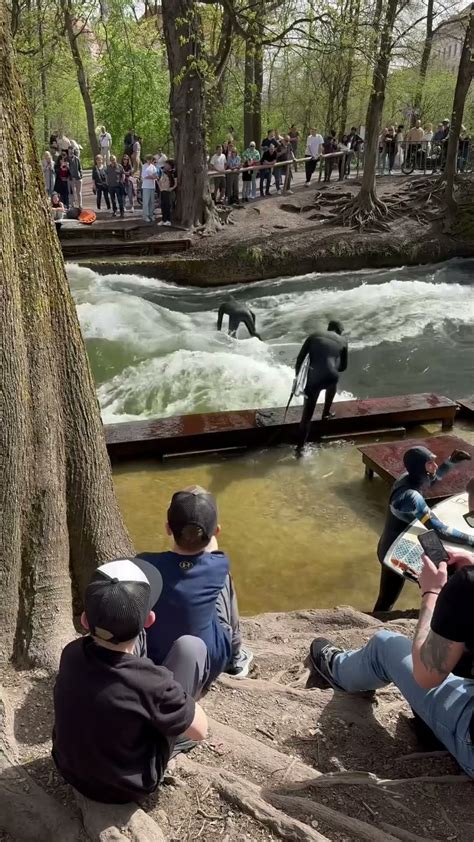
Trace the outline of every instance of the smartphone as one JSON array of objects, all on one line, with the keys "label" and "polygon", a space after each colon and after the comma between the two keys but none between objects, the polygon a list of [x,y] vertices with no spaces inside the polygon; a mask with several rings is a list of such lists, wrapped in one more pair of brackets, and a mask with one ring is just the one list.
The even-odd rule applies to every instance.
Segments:
[{"label": "smartphone", "polygon": [[469,527],[474,528],[474,511],[471,511],[467,513],[462,516]]},{"label": "smartphone", "polygon": [[428,530],[417,537],[424,551],[433,563],[437,566],[443,561],[449,561],[449,556],[437,533],[433,530]]}]

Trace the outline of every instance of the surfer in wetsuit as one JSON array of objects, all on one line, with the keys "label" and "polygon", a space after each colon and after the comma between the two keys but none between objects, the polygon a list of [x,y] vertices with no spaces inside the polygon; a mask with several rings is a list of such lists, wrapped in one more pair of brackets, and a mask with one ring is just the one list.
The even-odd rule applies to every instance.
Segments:
[{"label": "surfer in wetsuit", "polygon": [[230,336],[235,337],[240,323],[243,323],[248,329],[250,336],[262,339],[256,331],[256,320],[255,315],[248,305],[244,302],[240,302],[231,296],[227,300],[220,305],[218,313],[217,330],[221,331],[223,319],[226,314],[229,318],[229,327],[228,332]]},{"label": "surfer in wetsuit", "polygon": [[330,411],[335,396],[340,372],[346,371],[348,360],[348,347],[347,340],[342,337],[343,327],[340,322],[331,320],[328,325],[327,331],[315,333],[308,336],[301,348],[296,361],[295,372],[297,378],[306,357],[310,358],[307,378],[304,390],[305,400],[299,430],[299,438],[297,448],[298,454],[303,450],[309,435],[312,418],[320,392],[325,389],[325,401],[322,416],[325,420],[335,414]]},{"label": "surfer in wetsuit", "polygon": [[436,456],[424,446],[416,446],[406,451],[403,457],[403,461],[406,471],[393,485],[390,493],[389,504],[384,530],[378,544],[377,553],[381,566],[380,591],[373,611],[390,611],[403,589],[405,579],[383,564],[383,559],[396,538],[402,534],[413,521],[418,520],[427,528],[435,530],[439,536],[453,543],[466,544],[474,548],[474,536],[466,534],[455,528],[445,525],[428,506],[421,492],[422,486],[426,484],[432,485],[441,478],[459,462],[472,459],[469,454],[461,450],[454,450],[448,459],[438,467],[435,460]]}]

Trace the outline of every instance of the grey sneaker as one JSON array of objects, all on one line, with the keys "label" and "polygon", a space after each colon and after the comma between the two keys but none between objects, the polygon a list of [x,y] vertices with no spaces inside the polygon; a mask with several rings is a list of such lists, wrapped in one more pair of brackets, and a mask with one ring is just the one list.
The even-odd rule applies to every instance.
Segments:
[{"label": "grey sneaker", "polygon": [[326,689],[330,687],[334,689],[340,689],[333,679],[331,668],[332,661],[335,655],[342,653],[342,649],[334,645],[328,640],[324,638],[315,638],[311,644],[309,653],[305,661],[305,666],[309,668],[310,672],[306,685],[307,689],[313,688]]},{"label": "grey sneaker", "polygon": [[251,651],[241,647],[239,655],[231,664],[225,672],[231,677],[235,679],[242,679],[248,677],[249,669],[254,657]]}]

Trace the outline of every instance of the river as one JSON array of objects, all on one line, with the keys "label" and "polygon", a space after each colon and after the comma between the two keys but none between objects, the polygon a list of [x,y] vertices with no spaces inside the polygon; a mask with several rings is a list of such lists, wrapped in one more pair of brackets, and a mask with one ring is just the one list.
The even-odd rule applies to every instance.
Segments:
[{"label": "river", "polygon": [[[339,398],[378,396],[431,391],[454,398],[473,393],[474,261],[455,260],[431,266],[286,278],[223,289],[195,289],[131,275],[99,275],[88,269],[69,264],[68,273],[96,383],[105,423],[212,410],[285,405],[292,384],[294,359],[305,336],[334,317],[342,321],[349,340],[349,369],[341,376]],[[386,506],[386,488],[380,480],[365,481],[358,451],[346,442],[312,448],[308,457],[297,464],[289,447],[246,454],[237,458],[208,457],[119,466],[114,473],[119,502],[138,550],[167,547],[163,526],[168,500],[174,490],[197,482],[217,494],[221,513],[222,546],[231,556],[243,613],[347,604],[370,610],[376,595],[379,570],[374,553]],[[251,303],[263,341],[247,338],[243,326],[237,340],[215,330],[218,305],[228,292]],[[417,588],[407,584],[400,606],[416,604]]]}]

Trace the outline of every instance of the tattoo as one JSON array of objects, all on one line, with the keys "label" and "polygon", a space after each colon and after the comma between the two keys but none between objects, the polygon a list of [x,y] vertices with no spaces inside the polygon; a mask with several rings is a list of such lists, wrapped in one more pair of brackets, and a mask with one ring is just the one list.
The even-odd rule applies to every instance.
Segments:
[{"label": "tattoo", "polygon": [[440,636],[430,629],[427,636],[420,649],[420,659],[422,663],[428,670],[437,672],[441,674],[450,672],[451,667],[450,650],[452,642]]}]

